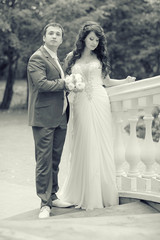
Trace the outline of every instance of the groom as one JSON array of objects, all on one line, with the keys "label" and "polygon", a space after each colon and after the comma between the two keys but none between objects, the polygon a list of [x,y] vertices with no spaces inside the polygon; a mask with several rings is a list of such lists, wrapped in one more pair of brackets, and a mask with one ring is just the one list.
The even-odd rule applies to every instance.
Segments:
[{"label": "groom", "polygon": [[67,123],[69,116],[69,108],[67,98],[65,92],[64,74],[58,59],[57,56],[57,50],[63,40],[64,31],[61,25],[57,23],[50,23],[43,29],[43,38],[44,46],[41,46],[29,59],[27,71],[28,76],[29,94],[28,112],[29,118],[29,125],[32,126],[33,134],[35,145],[36,171],[36,186],[37,194],[41,200],[41,207],[39,215],[39,218],[45,218],[49,217],[52,206],[57,207],[69,207],[70,203],[63,202],[57,198],[56,192],[58,191],[58,177],[59,165],[66,135]]}]

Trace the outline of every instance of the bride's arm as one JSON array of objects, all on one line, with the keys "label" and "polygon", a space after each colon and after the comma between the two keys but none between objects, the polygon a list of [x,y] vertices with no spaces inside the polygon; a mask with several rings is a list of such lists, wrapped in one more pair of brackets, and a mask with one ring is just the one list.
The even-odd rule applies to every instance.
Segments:
[{"label": "bride's arm", "polygon": [[108,87],[124,84],[127,83],[134,82],[136,78],[134,77],[128,76],[127,78],[118,80],[116,79],[111,79],[109,75],[107,75],[104,79],[104,84],[107,88]]},{"label": "bride's arm", "polygon": [[71,51],[70,53],[68,53],[64,61],[64,70],[66,73],[67,66],[68,68],[68,63],[71,58],[73,54]]}]

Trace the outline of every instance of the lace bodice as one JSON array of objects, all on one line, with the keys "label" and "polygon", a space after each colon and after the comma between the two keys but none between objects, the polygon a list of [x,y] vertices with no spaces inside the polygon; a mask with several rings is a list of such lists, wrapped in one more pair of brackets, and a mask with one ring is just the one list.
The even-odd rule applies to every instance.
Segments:
[{"label": "lace bodice", "polygon": [[81,74],[85,83],[85,92],[87,93],[87,97],[90,99],[92,98],[92,94],[94,87],[98,86],[102,86],[103,85],[102,76],[102,68],[100,63],[98,59],[96,59],[90,62],[86,63],[81,62],[80,60],[76,62],[72,69],[72,73],[77,73]]},{"label": "lace bodice", "polygon": [[91,80],[92,84],[102,84],[102,68],[100,62],[98,60],[94,60],[94,61],[86,63],[85,63],[78,61],[75,64],[72,69],[72,73],[79,73],[83,76],[84,80],[85,83],[90,82]]}]

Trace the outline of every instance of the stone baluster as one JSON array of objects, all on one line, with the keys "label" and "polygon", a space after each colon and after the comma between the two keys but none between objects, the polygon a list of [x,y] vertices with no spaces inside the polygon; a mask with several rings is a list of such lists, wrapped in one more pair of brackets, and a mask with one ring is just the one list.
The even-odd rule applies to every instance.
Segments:
[{"label": "stone baluster", "polygon": [[126,149],[126,154],[125,152],[126,160],[129,165],[129,170],[127,175],[130,177],[139,176],[138,163],[139,165],[140,159],[140,151],[138,141],[136,134],[136,127],[138,119],[137,117],[133,117],[129,119],[130,127],[130,135]]},{"label": "stone baluster", "polygon": [[112,104],[112,109],[114,120],[114,146],[113,144],[114,150],[114,157],[116,168],[116,175],[118,176],[125,175],[125,173],[123,169],[123,165],[125,161],[125,149],[123,141],[122,132],[122,122],[123,122],[121,117],[122,113],[121,111],[122,107],[122,103],[120,102],[116,102]]},{"label": "stone baluster", "polygon": [[116,175],[118,176],[125,175],[125,173],[123,169],[123,165],[125,161],[125,149],[122,136],[122,122],[124,122],[120,119],[117,119],[115,126],[116,128],[116,136],[114,142],[114,156],[116,168]]},{"label": "stone baluster", "polygon": [[156,156],[155,157],[157,165],[158,163],[156,178],[160,180],[160,139],[159,142],[155,144],[155,152]]},{"label": "stone baluster", "polygon": [[151,129],[153,117],[151,116],[147,116],[143,118],[145,119],[144,120],[146,128],[146,132],[144,141],[142,145],[141,152],[141,159],[142,161],[145,165],[145,171],[142,176],[146,178],[149,178],[155,176],[154,170],[153,169],[153,165],[155,161],[155,149],[152,137]]},{"label": "stone baluster", "polygon": [[137,99],[131,99],[133,100],[125,101],[124,104],[124,108],[129,110],[129,114],[130,116],[128,120],[130,124],[130,135],[127,144],[126,149],[125,158],[129,165],[129,170],[127,176],[130,177],[135,177],[140,175],[138,168],[138,165],[140,161],[140,152],[139,145],[136,133],[136,127],[138,119],[137,114],[137,109],[138,103]]},{"label": "stone baluster", "polygon": [[[156,157],[155,155],[156,163],[158,164],[157,168],[157,172],[156,177],[159,181],[160,179],[160,139],[159,137],[159,142],[155,144],[155,151]],[[153,103],[155,106],[159,106],[160,104],[160,94],[155,94],[153,97]],[[158,117],[159,119],[160,121],[160,113]]]},{"label": "stone baluster", "polygon": [[152,96],[147,96],[149,97],[142,98],[140,101],[141,106],[144,105],[145,107],[144,106],[145,115],[143,119],[144,119],[146,129],[145,138],[142,144],[141,151],[141,160],[144,164],[145,166],[145,170],[143,174],[142,175],[143,178],[151,178],[155,176],[155,172],[154,171],[153,166],[155,162],[155,147],[152,136],[152,123],[153,117],[151,113],[151,112],[153,108],[153,100]]},{"label": "stone baluster", "polygon": [[[135,197],[137,193],[137,198],[152,201],[153,199],[160,202],[159,192],[160,186],[160,168],[157,172],[157,164],[160,167],[160,142],[157,144],[154,143],[152,137],[151,124],[152,126],[152,118],[151,111],[155,105],[156,106],[160,104],[160,76],[159,76],[148,79],[144,79],[141,81],[137,81],[137,82],[113,87],[108,89],[108,93],[110,100],[112,107],[113,105],[112,113],[116,114],[115,128],[116,134],[114,149],[115,151],[115,157],[117,168],[117,181],[119,192],[122,196],[130,194]],[[137,138],[137,134],[136,129],[137,125],[137,121],[140,115],[144,116],[144,120],[146,127],[146,132],[145,139],[141,139]],[[128,113],[127,122],[129,118],[130,130],[130,136],[123,134],[122,136],[122,124],[125,125],[126,119]],[[124,145],[126,148],[125,157],[120,158],[119,155],[123,156],[123,144],[122,137],[123,135]],[[123,174],[123,168],[125,172],[129,168],[128,174]],[[122,147],[118,148],[118,144],[120,147],[122,143]],[[118,105],[122,105],[119,109]],[[121,116],[116,116],[120,113]],[[155,177],[155,170],[157,174]],[[155,151],[155,145],[157,146]],[[140,176],[139,171],[141,174]]]}]

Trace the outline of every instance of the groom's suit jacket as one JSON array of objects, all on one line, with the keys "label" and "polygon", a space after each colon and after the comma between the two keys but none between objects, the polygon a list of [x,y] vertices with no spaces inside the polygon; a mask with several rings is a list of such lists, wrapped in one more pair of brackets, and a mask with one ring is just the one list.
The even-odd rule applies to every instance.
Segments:
[{"label": "groom's suit jacket", "polygon": [[[27,72],[28,77],[29,95],[28,108],[29,124],[30,126],[47,127],[56,127],[60,124],[62,117],[63,108],[64,100],[64,83],[59,80],[61,77],[60,70],[55,61],[45,49],[42,45],[30,58],[28,63]],[[69,118],[69,105],[66,110],[67,114],[67,118]]]}]

